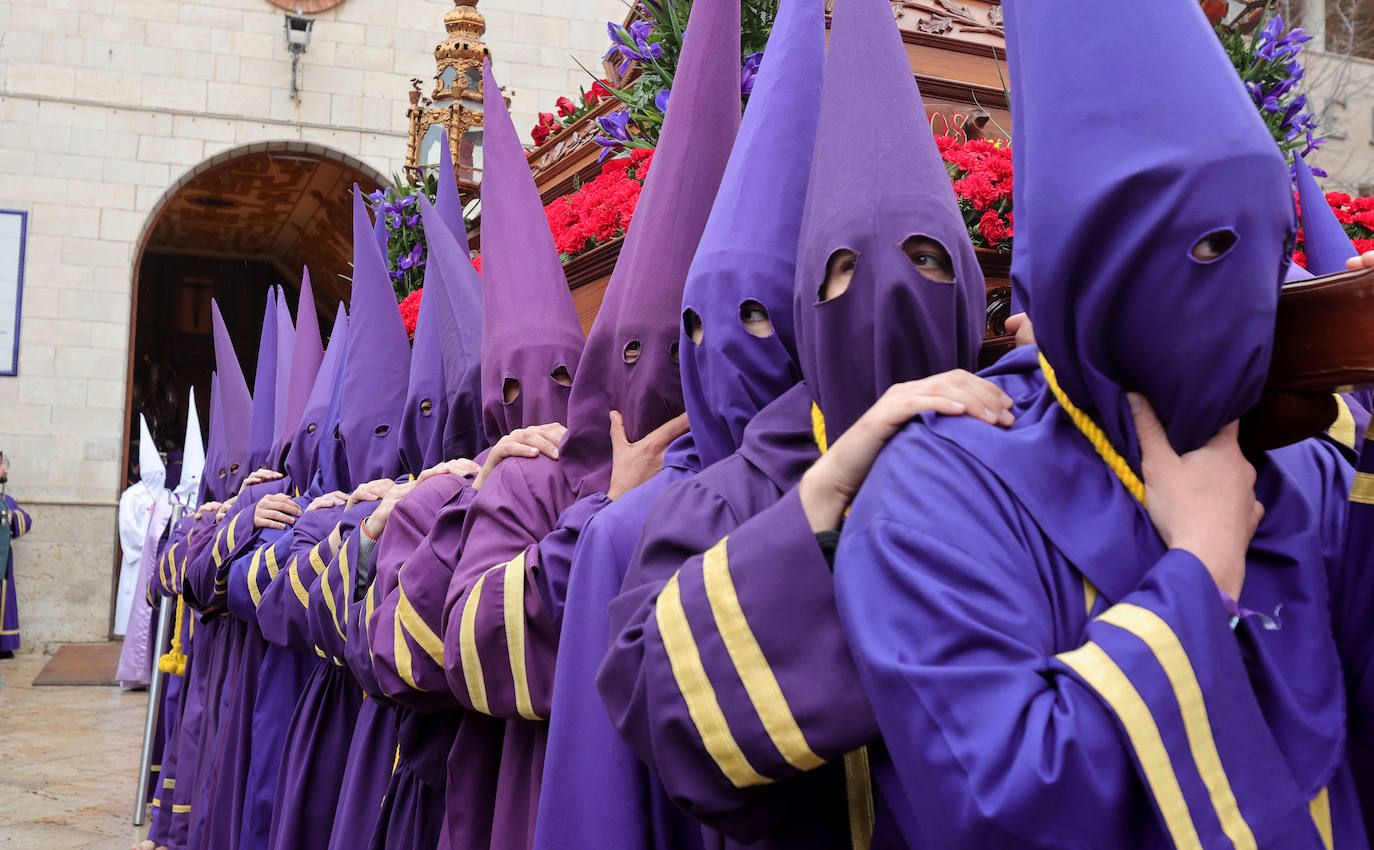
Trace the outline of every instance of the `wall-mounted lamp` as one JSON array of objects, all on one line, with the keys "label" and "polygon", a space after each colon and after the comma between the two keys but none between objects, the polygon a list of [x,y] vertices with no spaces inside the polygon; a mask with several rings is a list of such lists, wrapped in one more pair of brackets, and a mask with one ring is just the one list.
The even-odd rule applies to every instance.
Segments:
[{"label": "wall-mounted lamp", "polygon": [[292,74],[290,95],[293,100],[299,100],[298,73],[299,58],[304,55],[309,45],[314,21],[304,16],[299,7],[295,14],[287,13],[285,17],[285,33],[288,50],[292,59]]}]

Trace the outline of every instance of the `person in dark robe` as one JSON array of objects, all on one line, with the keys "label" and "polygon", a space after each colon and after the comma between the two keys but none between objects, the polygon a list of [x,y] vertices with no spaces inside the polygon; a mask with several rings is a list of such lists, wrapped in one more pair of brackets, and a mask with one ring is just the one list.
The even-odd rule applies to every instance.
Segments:
[{"label": "person in dark robe", "polygon": [[[885,846],[890,829],[876,833],[865,750],[879,738],[839,626],[819,517],[831,511],[837,479],[853,488],[883,442],[873,436],[926,409],[981,419],[981,427],[1006,420],[1000,391],[968,373],[979,350],[984,281],[939,153],[922,118],[925,112],[894,22],[887,10],[858,0],[835,9],[803,215],[791,240],[795,269],[784,290],[788,337],[804,382],[787,390],[732,436],[738,450],[691,480],[669,488],[654,508],[619,597],[610,606],[611,646],[596,682],[614,725],[658,775],[671,798],[707,825],[706,845],[792,848]],[[870,164],[899,158],[904,166],[898,174],[874,171]],[[853,104],[866,96],[885,108],[855,114]],[[843,380],[823,370],[826,363],[843,363]],[[702,322],[702,342],[710,340],[711,322]]]},{"label": "person in dark robe", "polygon": [[[0,496],[3,500],[0,535],[4,535],[5,547],[0,565],[4,569],[0,576],[0,658],[12,658],[20,643],[20,636],[17,601],[14,580],[14,557],[10,542],[27,533],[32,525],[31,516],[19,506],[17,502],[0,488]],[[0,455],[0,486],[8,483],[8,461]]]},{"label": "person in dark robe", "polygon": [[607,650],[610,630],[607,607],[620,590],[640,533],[656,531],[645,523],[656,501],[671,485],[732,454],[752,417],[799,380],[791,318],[795,258],[817,124],[825,51],[824,2],[785,0],[780,5],[755,86],[720,187],[685,284],[679,345],[681,381],[691,432],[672,445],[660,474],[602,509],[586,525],[578,539],[563,605],[553,609],[559,640],[535,847],[544,850],[597,846],[668,848],[703,846],[699,825],[669,800],[650,770],[618,736],[595,688],[596,672]]},{"label": "person in dark robe", "polygon": [[[1012,279],[1022,281],[1038,345],[1016,349],[985,374],[1014,399],[1015,424],[1008,430],[981,428],[963,418],[920,417],[889,442],[853,503],[835,558],[836,598],[843,626],[887,749],[874,759],[875,778],[908,844],[921,847],[1021,846],[1367,848],[1346,740],[1368,741],[1369,617],[1369,572],[1341,562],[1350,466],[1331,443],[1316,439],[1246,457],[1239,449],[1236,421],[1259,400],[1270,364],[1279,291],[1296,229],[1288,168],[1200,9],[1186,0],[1131,7],[1071,0],[1049,15],[1012,0],[1004,2],[1015,134],[1017,246]],[[1212,132],[1197,135],[1174,120],[1180,114],[1207,115]]]},{"label": "person in dark robe", "polygon": [[[443,634],[445,671],[449,689],[469,711],[459,728],[449,760],[448,841],[451,847],[528,847],[533,839],[557,641],[548,599],[561,598],[577,533],[607,497],[613,500],[660,471],[668,444],[687,431],[677,365],[677,330],[683,283],[724,170],[740,114],[738,66],[740,12],[737,1],[695,5],[663,132],[625,244],[578,367],[586,380],[574,383],[569,399],[569,427],[556,461],[543,456],[504,463],[488,478],[462,522],[461,548],[446,597]],[[459,535],[449,516],[439,514],[431,539],[450,539]]]}]

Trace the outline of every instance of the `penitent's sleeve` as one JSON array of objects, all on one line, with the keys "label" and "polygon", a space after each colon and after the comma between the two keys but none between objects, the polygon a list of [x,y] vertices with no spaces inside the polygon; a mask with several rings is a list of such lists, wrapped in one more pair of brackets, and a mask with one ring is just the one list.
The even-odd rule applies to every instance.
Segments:
[{"label": "penitent's sleeve", "polygon": [[1137,588],[1089,622],[1079,638],[1055,639],[1056,615],[1082,601],[1077,587],[1056,592],[1054,553],[1005,488],[963,450],[915,428],[906,430],[881,454],[846,523],[835,566],[839,611],[888,750],[897,782],[883,788],[909,843],[928,848],[989,846],[1074,847],[1175,846],[1181,848],[1282,847],[1322,848],[1305,802],[1279,766],[1284,763],[1256,703],[1234,634],[1210,574],[1192,554],[1171,549],[1147,571]]},{"label": "penitent's sleeve", "polygon": [[[1374,616],[1370,615],[1374,607],[1374,443],[1367,434],[1364,440],[1358,465],[1344,510],[1346,514],[1344,545],[1339,557],[1331,560],[1338,566],[1330,575],[1333,628],[1346,677],[1350,737],[1367,748],[1374,748]],[[1342,540],[1338,531],[1328,531],[1327,539]],[[1331,500],[1339,505],[1339,497]]]},{"label": "penitent's sleeve", "polygon": [[30,514],[24,510],[10,496],[5,496],[10,516],[10,533],[12,538],[18,538],[29,532],[32,527],[32,520]]},{"label": "penitent's sleeve", "polygon": [[297,521],[291,534],[281,539],[291,541],[284,561],[277,561],[280,571],[268,584],[257,605],[259,627],[268,641],[299,653],[314,655],[314,645],[310,638],[309,606],[311,589],[315,586],[328,563],[335,557],[342,544],[341,520],[344,512],[341,507],[319,509],[306,515]]}]

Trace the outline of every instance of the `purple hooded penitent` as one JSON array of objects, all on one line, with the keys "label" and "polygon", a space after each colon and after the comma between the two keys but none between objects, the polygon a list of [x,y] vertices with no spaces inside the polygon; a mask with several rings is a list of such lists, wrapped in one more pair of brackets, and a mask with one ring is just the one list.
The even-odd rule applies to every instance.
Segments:
[{"label": "purple hooded penitent", "polygon": [[425,469],[442,460],[442,431],[448,410],[445,388],[443,352],[446,347],[457,342],[446,338],[452,331],[451,326],[441,322],[440,303],[445,297],[443,275],[436,271],[438,264],[431,261],[426,264],[423,292],[412,345],[409,377],[400,426],[398,445],[401,469],[417,476]]},{"label": "purple hooded penitent", "polygon": [[738,0],[721,0],[718,5],[703,3],[693,9],[696,20],[685,43],[672,96],[655,156],[622,250],[581,358],[582,373],[595,379],[577,382],[569,400],[568,433],[559,461],[575,491],[585,494],[607,488],[611,456],[608,412],[620,410],[628,438],[635,442],[683,411],[678,360],[679,330],[683,287],[725,169],[740,119]]},{"label": "purple hooded penitent", "polygon": [[[1158,413],[1174,452],[1194,451],[1258,400],[1268,369],[1278,295],[1294,228],[1289,170],[1211,27],[1194,0],[1134,4],[1064,0],[1049,15],[1043,3],[1005,0],[1012,105],[1023,114],[1015,138],[1017,243],[1012,272],[1023,284],[1040,348],[1019,348],[983,373],[1013,399],[1015,423],[1002,429],[972,419],[925,414],[886,444],[852,506],[835,559],[834,579],[840,616],[886,747],[874,760],[874,779],[910,847],[1018,846],[1136,846],[1323,847],[1322,834],[1364,847],[1344,740],[1374,708],[1374,695],[1343,662],[1353,641],[1368,646],[1368,630],[1345,619],[1345,612],[1369,609],[1369,586],[1339,564],[1339,529],[1351,472],[1334,447],[1316,439],[1248,458],[1264,514],[1248,544],[1239,599],[1226,599],[1205,563],[1185,546],[1165,543],[1138,486],[1139,452],[1127,391],[1140,392]],[[1206,115],[1210,133],[1179,126],[1178,115]],[[1091,418],[1108,440],[1089,439]]]},{"label": "purple hooded penitent", "polygon": [[487,439],[493,443],[519,426],[566,421],[569,395],[585,340],[542,204],[522,147],[488,62],[484,67],[485,91],[492,92],[485,111],[482,230],[483,337],[482,376],[483,416]]},{"label": "purple hooded penitent", "polygon": [[1315,177],[1303,159],[1295,154],[1296,185],[1299,195],[1304,248],[1307,259],[1307,270],[1314,275],[1332,274],[1346,270],[1345,260],[1358,254],[1349,236],[1339,221],[1316,181]]},{"label": "purple hooded penitent", "polygon": [[200,486],[196,498],[195,505],[221,499],[224,480],[227,475],[225,456],[222,447],[221,399],[217,371],[212,371],[209,413],[207,421],[207,435],[204,453],[204,467]]},{"label": "purple hooded penitent", "polygon": [[253,469],[249,465],[249,437],[253,403],[229,334],[217,304],[212,299],[212,318],[219,387],[222,464],[216,475],[221,483],[220,498],[225,498],[237,492],[241,483]]},{"label": "purple hooded penitent", "polygon": [[274,421],[272,450],[267,462],[270,468],[279,469],[287,443],[294,428],[294,423],[288,422],[289,395],[295,345],[295,329],[292,319],[285,286],[278,286],[277,311],[277,364],[275,378]]},{"label": "purple hooded penitent", "polygon": [[[1034,262],[1016,252],[1012,274],[1032,295],[1029,309],[1038,342],[1069,398],[1100,422],[1113,444],[1134,463],[1138,460],[1126,390],[1141,392],[1153,404],[1177,452],[1193,451],[1256,403],[1268,369],[1278,295],[1295,228],[1287,167],[1219,43],[1213,38],[1152,40],[1150,49],[1151,87],[1139,87],[1141,32],[1173,33],[1179,17],[1202,19],[1199,9],[1181,13],[1173,3],[1147,5],[1128,17],[1115,6],[1083,3],[1074,12],[1078,38],[1090,38],[1075,63],[1063,62],[1042,44],[1066,39],[1046,18],[1007,8],[1008,31],[1030,46],[1011,67],[1016,106],[1025,116],[1015,144],[1017,241],[1033,245]],[[1179,114],[1206,115],[1214,131],[1202,137],[1175,120]],[[1227,332],[1185,333],[1188,321],[1212,326],[1212,317],[1228,315]]]},{"label": "purple hooded penitent", "polygon": [[273,286],[269,290],[260,335],[253,392],[253,403],[250,423],[248,460],[250,473],[267,465],[273,444],[276,421],[276,401],[279,324],[277,308],[279,297],[278,287]]},{"label": "purple hooded penitent", "polygon": [[[854,0],[838,8],[832,24],[820,119],[797,263],[794,311],[802,372],[825,418],[828,437],[833,442],[894,383],[958,367],[973,369],[982,339],[984,281],[943,161],[935,145],[901,38],[887,4]],[[903,249],[913,237],[926,237],[943,247],[952,261],[953,282],[940,282],[923,275]],[[821,300],[829,259],[844,249],[858,255],[851,282],[841,295]]]},{"label": "purple hooded penitent", "polygon": [[[314,378],[296,424],[294,434],[284,462],[286,474],[291,478],[294,486],[304,492],[311,483],[317,468],[320,442],[325,435],[325,422],[342,362],[342,353],[346,343],[348,316],[341,303],[337,309],[328,347],[314,372]],[[297,349],[305,342],[308,348],[318,344],[319,336],[312,303],[306,316],[310,321],[298,320]],[[316,332],[313,341],[307,339],[300,329],[314,326]],[[302,304],[306,303],[303,289]]]},{"label": "purple hooded penitent", "polygon": [[[466,227],[463,215],[462,204],[455,175],[450,145],[446,143],[441,145],[442,150],[437,181],[438,185],[434,206],[450,233],[464,245],[467,245]],[[482,215],[485,222],[486,209]],[[487,143],[484,138],[484,150]]]},{"label": "purple hooded penitent", "polygon": [[[817,6],[779,17],[711,213],[686,282],[683,299],[683,330],[680,342],[683,396],[702,465],[708,466],[737,450],[745,427],[756,413],[799,380],[792,308],[798,242],[818,121],[825,52],[823,9]],[[745,320],[761,313],[771,321],[772,332],[761,336],[746,329]],[[699,344],[691,341],[694,328],[699,328]]]},{"label": "purple hooded penitent", "polygon": [[344,358],[341,433],[350,476],[355,485],[398,473],[398,450],[399,428],[409,374],[410,352],[406,332],[383,260],[369,231],[370,225],[361,193],[354,187],[354,261],[348,350]]},{"label": "purple hooded penitent", "polygon": [[[284,425],[285,440],[282,446],[280,463],[284,463],[299,435],[303,417],[313,393],[314,387],[324,359],[324,347],[321,339],[319,321],[308,268],[302,274],[291,355]],[[308,483],[308,478],[294,480],[303,489]],[[308,456],[314,458],[312,450]]]}]

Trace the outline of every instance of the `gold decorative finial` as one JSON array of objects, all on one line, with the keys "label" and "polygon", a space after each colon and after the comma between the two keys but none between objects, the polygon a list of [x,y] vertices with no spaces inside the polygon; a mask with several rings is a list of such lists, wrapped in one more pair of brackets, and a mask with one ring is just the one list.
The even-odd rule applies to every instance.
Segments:
[{"label": "gold decorative finial", "polygon": [[461,187],[475,189],[480,168],[480,154],[483,101],[483,64],[490,51],[481,38],[485,32],[484,16],[475,8],[478,0],[454,0],[454,7],[443,16],[447,37],[435,47],[436,68],[434,89],[430,98],[418,99],[418,88],[410,93],[411,106],[407,112],[411,125],[406,169],[414,179],[423,171],[435,167],[438,161],[437,147],[446,132]]}]

